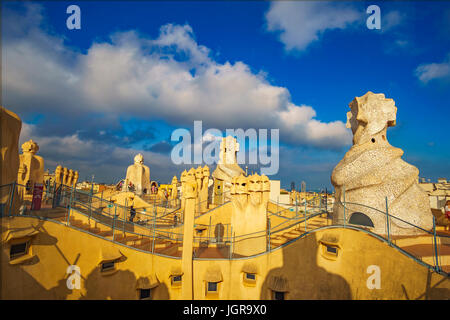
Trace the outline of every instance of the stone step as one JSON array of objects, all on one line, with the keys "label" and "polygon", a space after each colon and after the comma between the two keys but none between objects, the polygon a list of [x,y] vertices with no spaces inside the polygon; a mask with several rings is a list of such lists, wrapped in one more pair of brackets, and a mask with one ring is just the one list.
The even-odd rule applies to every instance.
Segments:
[{"label": "stone step", "polygon": [[[91,233],[99,235],[98,234],[102,231],[101,229],[97,227],[93,227],[92,225],[76,220],[75,222],[71,222],[70,225],[79,229],[85,230]],[[111,234],[112,236],[112,233]]]},{"label": "stone step", "polygon": [[[152,240],[143,238],[145,239],[140,240],[133,244],[130,244],[130,246],[144,250],[152,251]],[[167,247],[172,244],[169,242],[155,242],[154,247],[155,250],[161,250],[167,248]]]},{"label": "stone step", "polygon": [[132,246],[132,247],[143,250],[147,251],[151,251],[152,249],[151,243],[143,243],[141,244],[137,244]]},{"label": "stone step", "polygon": [[273,245],[279,245],[277,246],[281,245],[287,241],[287,239],[285,238],[271,238],[270,244],[271,243]]},{"label": "stone step", "polygon": [[101,230],[101,229],[97,227],[92,227],[92,226],[87,230],[90,232],[97,234],[102,231]]},{"label": "stone step", "polygon": [[442,266],[440,265],[441,270],[442,270],[447,273],[450,274],[450,264],[446,265],[442,265]]},{"label": "stone step", "polygon": [[288,239],[291,239],[299,237],[302,233],[298,231],[289,231],[291,232],[284,233],[283,236],[284,237]]},{"label": "stone step", "polygon": [[106,231],[101,231],[97,233],[95,233],[99,236],[104,237],[108,237],[112,236],[113,233],[112,230],[104,230]]},{"label": "stone step", "polygon": [[182,247],[181,245],[177,244],[172,244],[159,251],[159,253],[164,254],[169,256],[173,256],[178,254],[176,253],[181,253]]},{"label": "stone step", "polygon": [[117,233],[119,234],[115,234],[115,240],[121,242],[125,243],[128,242],[132,242],[140,239],[140,236],[136,235],[125,235],[125,237],[123,233]]},{"label": "stone step", "polygon": [[[309,223],[309,222],[306,224],[307,228],[316,229],[322,227],[327,225],[325,223],[321,224],[323,223],[317,223],[313,222]],[[302,226],[304,231],[304,224]]]},{"label": "stone step", "polygon": [[[89,224],[83,223],[82,224],[78,226],[78,228],[92,232],[95,232],[91,230],[94,230],[96,231],[99,232],[102,230],[98,228],[92,228]],[[98,230],[95,230],[96,229]]]},{"label": "stone step", "polygon": [[[450,265],[450,255],[440,255],[439,258],[439,266],[444,265]],[[436,264],[435,257],[433,256],[424,256],[426,257],[422,257],[422,261],[430,265],[434,265]]]},{"label": "stone step", "polygon": [[290,229],[286,231],[281,231],[283,235],[284,234],[300,234],[302,233],[301,228],[297,229],[298,228],[292,228],[294,229]]},{"label": "stone step", "polygon": [[67,220],[67,216],[63,216],[59,217],[52,219],[60,222],[63,223],[65,223]]},{"label": "stone step", "polygon": [[162,249],[167,247],[172,243],[168,241],[158,242],[158,240],[157,240],[154,245],[154,248],[157,249]]},{"label": "stone step", "polygon": [[395,236],[392,240],[393,243],[400,247],[416,245],[423,244],[432,244],[434,238],[430,235],[420,235],[422,236],[404,237],[400,237],[396,239],[395,240]]},{"label": "stone step", "polygon": [[[403,246],[402,249],[411,254],[419,258],[426,263],[431,265],[435,265],[435,246],[431,244],[414,244],[416,245]],[[446,245],[439,245],[438,248],[439,260],[439,264],[446,265],[450,265],[450,246]]]},{"label": "stone step", "polygon": [[84,225],[84,222],[80,220],[72,219],[70,219],[70,222],[69,222],[71,226],[80,227]]},{"label": "stone step", "polygon": [[46,211],[30,211],[26,213],[27,215],[36,216],[47,217],[45,218],[56,220],[63,219],[66,217],[67,211],[64,209],[59,211],[54,211],[54,209]]},{"label": "stone step", "polygon": [[148,237],[143,237],[145,238],[141,238],[139,241],[140,246],[141,245],[150,244],[152,241],[152,239]]},{"label": "stone step", "polygon": [[82,228],[85,224],[83,221],[71,218],[70,218],[69,222],[70,226],[73,226],[78,228]]}]

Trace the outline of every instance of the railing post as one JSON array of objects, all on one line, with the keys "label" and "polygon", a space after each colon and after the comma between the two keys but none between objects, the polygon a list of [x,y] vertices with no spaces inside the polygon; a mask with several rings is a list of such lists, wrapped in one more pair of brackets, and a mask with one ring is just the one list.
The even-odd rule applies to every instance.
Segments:
[{"label": "railing post", "polygon": [[72,207],[73,193],[73,187],[71,186],[70,198],[69,199],[69,205],[68,207],[69,213]]},{"label": "railing post", "polygon": [[[1,209],[0,212],[0,217],[6,216],[7,215],[6,210],[6,203],[5,206],[1,206],[0,209]],[[9,184],[8,188],[9,191],[8,195],[9,193],[9,199],[11,196],[11,187]],[[0,191],[2,188],[2,186],[1,188],[0,186]],[[4,187],[7,187],[5,186],[7,185],[3,186]]]},{"label": "railing post", "polygon": [[268,245],[267,249],[269,253],[271,250],[271,221],[269,217],[268,222]]},{"label": "railing post", "polygon": [[101,196],[100,209],[103,214],[102,204],[103,200],[103,192],[104,192],[102,189]]},{"label": "railing post", "polygon": [[231,225],[230,227],[230,237],[231,239],[230,244],[229,257],[230,261],[232,259],[233,245],[233,229]]},{"label": "railing post", "polygon": [[152,249],[152,254],[154,253],[155,243],[156,231],[155,226],[156,228],[156,214],[154,215],[153,224],[153,234]]},{"label": "railing post", "polygon": [[114,204],[115,206],[113,221],[113,226],[112,230],[113,232],[112,237],[113,243],[115,240],[115,227],[116,215],[117,209],[117,205],[116,203]]},{"label": "railing post", "polygon": [[305,207],[304,216],[305,232],[307,232],[307,214],[306,216],[307,208],[307,204],[306,193],[306,189],[305,192]]},{"label": "railing post", "polygon": [[167,209],[168,209],[170,200],[166,200],[165,203],[166,201],[166,206],[165,206],[163,215],[166,215]]},{"label": "railing post", "polygon": [[435,218],[433,215],[433,229],[434,245],[435,257],[436,263],[436,267],[435,265],[436,272],[440,272],[439,264],[438,259],[437,241],[436,234],[436,227]]},{"label": "railing post", "polygon": [[319,212],[322,213],[322,191],[320,191],[319,196]]},{"label": "railing post", "polygon": [[91,187],[91,190],[89,194],[88,204],[89,206],[89,218],[90,220],[92,209],[92,200],[93,188],[93,184]]},{"label": "railing post", "polygon": [[49,197],[50,199],[49,195],[51,191],[51,180],[49,180],[51,179],[47,180],[47,186],[46,199],[48,202]]},{"label": "railing post", "polygon": [[44,182],[44,189],[42,195],[42,199],[40,199],[44,202],[48,201],[47,200],[47,199],[48,182],[49,182],[48,180]]},{"label": "railing post", "polygon": [[60,191],[58,205],[62,207],[66,206],[65,205],[65,192],[63,187],[65,186],[61,183],[60,186]]},{"label": "railing post", "polygon": [[388,244],[391,245],[390,234],[389,218],[388,207],[388,201],[387,197],[385,197],[386,209],[386,222],[387,230]]},{"label": "railing post", "polygon": [[343,186],[343,206],[344,222],[344,229],[346,226],[346,210],[345,195],[345,186]]},{"label": "railing post", "polygon": [[[67,213],[67,224],[69,227],[70,224],[70,207]],[[62,184],[61,187],[62,189]]]},{"label": "railing post", "polygon": [[52,210],[55,206],[56,208],[56,180],[55,180],[53,185],[52,196]]},{"label": "railing post", "polygon": [[11,193],[10,191],[11,195],[10,198],[9,215],[11,218],[12,214],[12,209],[14,202],[14,196],[16,188],[16,182],[15,180],[11,186]]},{"label": "railing post", "polygon": [[125,202],[124,218],[123,221],[123,234],[125,238],[125,226],[128,210],[127,199],[126,197]]},{"label": "railing post", "polygon": [[209,221],[208,237],[208,243],[212,242],[211,241],[211,224],[212,226],[211,221],[211,215]]}]

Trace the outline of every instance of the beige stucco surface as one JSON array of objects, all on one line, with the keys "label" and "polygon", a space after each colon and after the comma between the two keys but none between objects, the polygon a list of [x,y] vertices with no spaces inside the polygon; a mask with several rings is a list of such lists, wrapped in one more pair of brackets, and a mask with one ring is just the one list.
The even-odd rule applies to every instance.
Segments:
[{"label": "beige stucco surface", "polygon": [[[333,211],[333,222],[339,224],[343,224],[344,220],[348,223],[353,212],[361,212],[371,219],[376,233],[387,233],[385,213],[387,209],[389,214],[429,231],[432,227],[432,216],[427,195],[418,185],[418,169],[402,160],[403,151],[389,144],[386,133],[388,127],[395,126],[397,109],[393,100],[385,98],[384,94],[376,94],[369,92],[363,96],[355,98],[349,105],[351,110],[347,114],[347,127],[351,128],[353,133],[353,145],[334,169],[331,176],[331,181],[336,191],[336,198],[342,202],[345,194],[345,201],[359,204],[355,205],[347,204],[345,212],[343,206],[336,202]],[[391,218],[390,234],[408,234],[421,233],[420,229],[414,227],[397,219]]]},{"label": "beige stucco surface", "polygon": [[[210,270],[219,271],[222,277],[219,287],[219,294],[212,299],[270,299],[274,278],[281,279],[287,292],[286,299],[450,299],[450,280],[433,272],[381,241],[360,231],[340,228],[319,230],[287,246],[270,253],[247,259],[233,260],[194,260],[192,267],[192,286],[195,299],[208,299],[205,292],[205,277]],[[153,299],[181,299],[182,287],[172,287],[170,280],[172,271],[181,269],[181,260],[154,255],[136,250],[54,222],[25,217],[1,218],[2,244],[1,274],[2,280],[1,299],[137,299],[136,285],[139,278],[147,278],[158,283],[153,292]],[[27,264],[10,265],[8,254],[9,246],[5,241],[10,230],[39,231],[32,240],[32,253],[35,257]],[[111,275],[104,275],[100,272],[99,265],[105,253],[119,251],[125,258],[117,266],[118,271]],[[81,289],[69,290],[66,285],[68,276],[66,272],[69,265],[77,265],[81,272]],[[380,289],[369,289],[366,282],[371,275],[366,271],[370,265],[379,266],[381,279]],[[249,265],[256,269],[256,282],[254,286],[247,286],[243,280],[244,271]],[[330,258],[323,252],[323,243],[331,242],[340,247],[337,258]]]}]

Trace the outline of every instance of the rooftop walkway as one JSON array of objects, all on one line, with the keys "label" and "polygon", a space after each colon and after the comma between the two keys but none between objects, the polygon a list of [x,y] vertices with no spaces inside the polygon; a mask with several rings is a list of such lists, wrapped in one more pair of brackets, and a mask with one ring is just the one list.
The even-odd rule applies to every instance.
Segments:
[{"label": "rooftop walkway", "polygon": [[[289,208],[282,208],[273,203],[269,204],[268,217],[271,222],[268,229],[248,235],[242,236],[238,239],[232,235],[228,227],[221,224],[219,234],[217,231],[218,225],[207,225],[197,230],[203,234],[194,236],[194,259],[232,259],[247,258],[233,253],[233,243],[250,238],[263,238],[267,244],[267,249],[254,255],[266,254],[271,251],[279,249],[318,230],[328,228],[345,227],[367,233],[385,242],[420,263],[438,272],[450,273],[450,232],[444,230],[443,226],[437,226],[435,230],[428,231],[424,230],[420,235],[410,236],[376,235],[369,227],[356,225],[333,226],[329,209],[323,206],[324,202],[319,198],[299,206],[293,206]],[[18,214],[57,222],[90,234],[142,251],[174,258],[181,258],[183,240],[181,215],[179,207],[162,210],[162,203],[155,205],[155,211],[137,212],[140,219],[136,222],[128,222],[129,208],[119,206],[102,200],[100,204],[93,205],[93,195],[79,194],[73,190],[65,190],[62,195],[58,196],[59,201],[53,201],[55,195],[48,194],[44,196],[44,200],[41,210],[30,210],[30,203],[26,204],[28,209]],[[221,206],[202,212],[196,212],[196,219],[207,213],[213,215]],[[12,214],[8,212],[2,212],[3,217]],[[386,215],[391,219],[396,217]]]}]

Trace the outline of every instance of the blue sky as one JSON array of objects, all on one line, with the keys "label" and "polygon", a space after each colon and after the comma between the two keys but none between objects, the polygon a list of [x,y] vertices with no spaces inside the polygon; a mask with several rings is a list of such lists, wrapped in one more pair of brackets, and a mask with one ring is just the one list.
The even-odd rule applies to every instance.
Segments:
[{"label": "blue sky", "polygon": [[[2,78],[2,105],[16,112],[24,122],[21,141],[31,138],[40,144],[40,152],[51,172],[58,163],[79,170],[82,178],[95,174],[97,181],[111,182],[123,177],[136,152],[142,152],[153,178],[165,183],[188,166],[175,166],[170,160],[170,134],[177,128],[191,129],[194,120],[202,120],[204,130],[208,128],[280,128],[280,171],[271,179],[280,179],[285,187],[303,180],[312,188],[330,187],[330,173],[351,145],[351,135],[345,124],[348,105],[353,98],[372,91],[394,99],[397,107],[397,126],[387,130],[390,144],[405,150],[403,159],[419,168],[421,176],[429,178],[450,177],[450,144],[448,140],[450,88],[450,3],[445,1],[343,2],[284,1],[273,3],[260,1],[140,2],[30,2],[2,2]],[[75,3],[81,8],[81,30],[69,30],[66,26],[66,7]],[[381,30],[368,30],[366,8],[374,3],[381,8]]]}]

